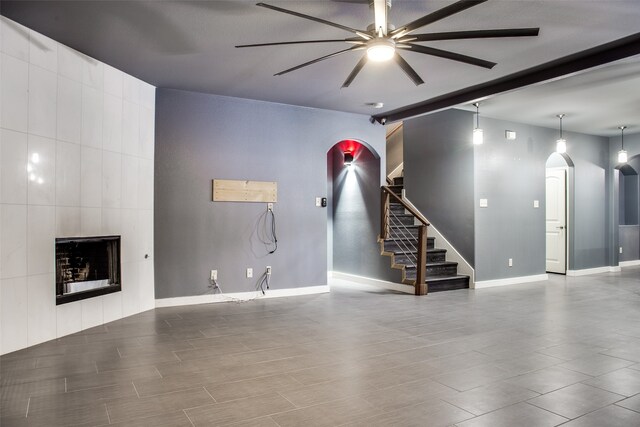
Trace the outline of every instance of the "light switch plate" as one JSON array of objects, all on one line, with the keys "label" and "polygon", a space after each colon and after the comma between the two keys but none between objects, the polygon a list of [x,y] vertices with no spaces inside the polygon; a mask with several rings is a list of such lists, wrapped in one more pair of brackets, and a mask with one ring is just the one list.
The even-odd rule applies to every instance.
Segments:
[{"label": "light switch plate", "polygon": [[246,277],[248,278],[252,278],[253,276],[253,269],[251,268],[247,268],[246,271]]},{"label": "light switch plate", "polygon": [[315,206],[317,207],[321,207],[321,203],[322,199],[321,197],[316,197],[315,200]]},{"label": "light switch plate", "polygon": [[479,206],[482,208],[484,208],[488,207],[488,199],[480,199],[479,204]]},{"label": "light switch plate", "polygon": [[533,205],[534,208],[539,208],[539,202],[538,200],[534,200]]}]

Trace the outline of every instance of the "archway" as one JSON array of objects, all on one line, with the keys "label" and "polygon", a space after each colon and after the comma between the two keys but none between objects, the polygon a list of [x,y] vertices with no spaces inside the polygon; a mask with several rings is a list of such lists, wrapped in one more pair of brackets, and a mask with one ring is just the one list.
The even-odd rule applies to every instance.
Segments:
[{"label": "archway", "polygon": [[546,271],[552,273],[565,274],[570,267],[570,252],[573,240],[572,217],[573,210],[571,204],[573,192],[573,162],[567,154],[554,152],[547,159],[545,166],[545,223]]},{"label": "archway", "polygon": [[[379,248],[376,243],[376,238],[379,233],[379,208],[381,177],[380,155],[363,141],[347,139],[337,142],[327,153],[327,212],[328,270],[353,275],[371,277],[379,277],[386,274],[381,267]],[[347,164],[350,156],[353,160],[351,165]]]}]

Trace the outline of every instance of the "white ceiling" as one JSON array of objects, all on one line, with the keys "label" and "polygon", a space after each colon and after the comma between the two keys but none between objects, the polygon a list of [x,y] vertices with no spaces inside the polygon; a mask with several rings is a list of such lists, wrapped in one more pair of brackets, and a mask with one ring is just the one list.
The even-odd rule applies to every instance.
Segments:
[{"label": "white ceiling", "polygon": [[[480,102],[480,116],[490,117],[551,128],[557,128],[559,124],[558,114],[565,114],[562,127],[567,130],[601,136],[615,136],[620,134],[619,126],[628,125],[625,134],[640,133],[640,55],[609,64],[571,76],[545,83],[494,96]],[[467,104],[458,108],[475,112],[475,107]]]},{"label": "white ceiling", "polygon": [[[423,86],[415,87],[395,63],[368,64],[349,88],[340,89],[342,83],[360,58],[361,53],[351,52],[276,78],[272,74],[349,46],[341,43],[236,49],[234,45],[295,40],[352,37],[349,32],[255,6],[255,1],[9,1],[3,0],[0,13],[76,49],[157,86],[190,90],[304,106],[368,114],[384,112],[487,81],[635,33],[640,30],[640,0],[491,0],[426,27],[416,32],[523,27],[541,27],[540,37],[529,38],[442,41],[422,44],[498,62],[492,70],[410,52],[402,54],[426,82]],[[354,0],[265,0],[269,3],[364,30],[374,19],[366,1]],[[398,26],[450,4],[454,0],[394,0],[389,21]],[[527,107],[540,116],[552,116],[561,110],[567,113],[567,127],[571,127],[571,116],[583,102],[556,105],[560,98],[549,101],[553,91],[539,92],[540,101]],[[366,103],[384,102],[383,110],[374,110]],[[596,96],[607,98],[612,93],[604,89]],[[508,112],[510,108],[499,109],[495,112]]]}]

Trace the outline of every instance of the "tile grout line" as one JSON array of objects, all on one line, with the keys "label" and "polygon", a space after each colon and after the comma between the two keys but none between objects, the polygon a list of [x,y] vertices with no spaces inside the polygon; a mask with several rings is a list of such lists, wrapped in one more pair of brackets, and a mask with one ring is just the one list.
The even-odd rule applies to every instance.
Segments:
[{"label": "tile grout line", "polygon": [[218,403],[216,399],[214,398],[206,388],[205,386],[201,387],[204,389],[207,394],[211,397],[214,402],[214,403]]},{"label": "tile grout line", "polygon": [[182,410],[185,415],[191,424],[191,425],[195,427],[195,425],[191,419],[186,411],[186,409],[184,409]]}]

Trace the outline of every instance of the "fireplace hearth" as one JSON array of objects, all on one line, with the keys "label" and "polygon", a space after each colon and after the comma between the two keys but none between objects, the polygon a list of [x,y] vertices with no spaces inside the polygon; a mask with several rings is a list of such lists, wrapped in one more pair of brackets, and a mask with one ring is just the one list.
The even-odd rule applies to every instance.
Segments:
[{"label": "fireplace hearth", "polygon": [[56,304],[58,305],[119,291],[121,290],[120,241],[120,236],[97,236],[95,237],[61,238],[56,238],[55,244],[56,260]]}]

